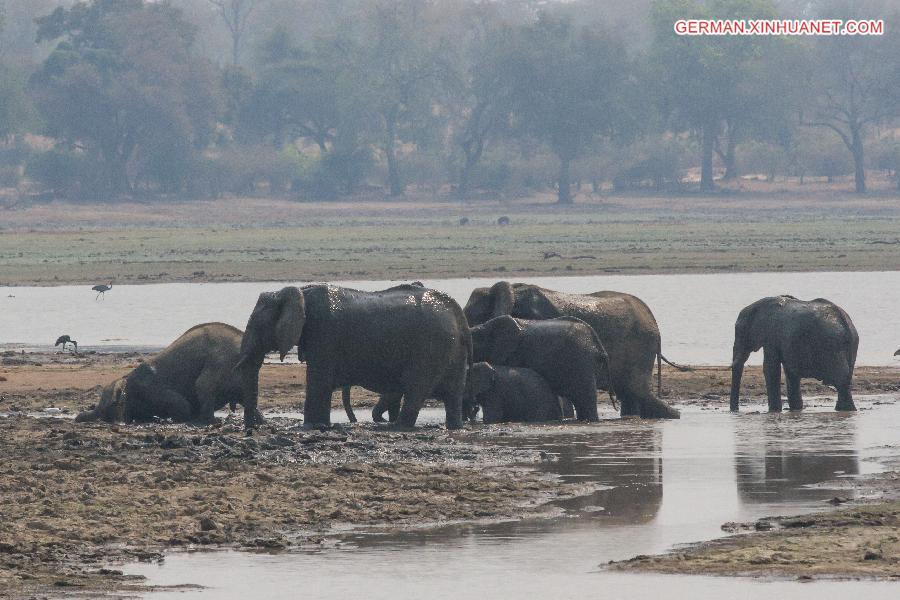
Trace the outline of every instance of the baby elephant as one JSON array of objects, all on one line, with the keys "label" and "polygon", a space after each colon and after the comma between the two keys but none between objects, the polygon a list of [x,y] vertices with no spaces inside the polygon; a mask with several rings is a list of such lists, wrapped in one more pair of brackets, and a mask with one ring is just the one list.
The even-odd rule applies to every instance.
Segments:
[{"label": "baby elephant", "polygon": [[541,375],[557,395],[565,398],[573,404],[578,420],[599,421],[597,407],[597,387],[610,389],[609,360],[606,351],[593,329],[581,319],[566,317],[533,321],[501,315],[472,328],[473,362],[485,361],[495,365],[529,368]]},{"label": "baby elephant", "polygon": [[560,420],[562,415],[559,399],[542,376],[532,369],[516,367],[493,366],[486,362],[479,362],[471,366],[469,374],[470,392],[474,397],[474,402],[483,408],[483,419],[486,424],[514,421],[533,422]]},{"label": "baby elephant", "polygon": [[[100,400],[95,408],[78,414],[75,421],[139,422],[157,419],[170,419],[177,422],[213,422],[215,411],[227,405],[234,406],[242,400],[241,374],[233,368],[238,362],[243,331],[224,323],[206,323],[191,328],[160,353],[140,365],[127,375],[107,385],[102,391]],[[261,423],[262,417],[257,411],[256,418]]]}]

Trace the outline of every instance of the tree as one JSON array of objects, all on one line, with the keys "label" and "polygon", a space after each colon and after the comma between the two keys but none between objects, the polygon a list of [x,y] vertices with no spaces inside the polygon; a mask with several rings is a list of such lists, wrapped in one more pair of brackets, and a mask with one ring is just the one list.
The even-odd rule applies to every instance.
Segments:
[{"label": "tree", "polygon": [[435,29],[426,11],[429,6],[416,0],[376,2],[365,15],[363,27],[356,40],[344,40],[343,45],[353,47],[346,55],[349,60],[342,65],[352,76],[358,98],[369,106],[372,117],[378,121],[377,143],[387,164],[390,195],[394,197],[403,195],[405,188],[398,155],[398,146],[404,142],[413,144],[425,142],[424,136],[433,133],[434,128],[429,126],[437,117],[434,108],[441,75],[448,68],[442,57],[445,53],[444,39],[431,35]]},{"label": "tree", "polygon": [[246,33],[253,14],[258,7],[262,0],[208,0],[216,9],[227,28],[231,39],[232,66],[237,66],[240,61],[240,57]]},{"label": "tree", "polygon": [[630,97],[629,64],[622,44],[609,35],[587,29],[576,30],[569,21],[555,19],[543,13],[536,23],[521,28],[517,37],[516,59],[507,63],[505,68],[514,81],[512,89],[514,125],[519,131],[547,144],[559,160],[557,182],[559,204],[572,203],[570,189],[570,165],[600,136],[611,137],[626,130],[628,121],[624,103]]},{"label": "tree", "polygon": [[[220,102],[216,73],[207,62],[194,57],[190,50],[194,32],[178,11],[167,4],[148,3],[143,0],[95,0],[91,2],[79,2],[68,9],[61,7],[38,21],[38,41],[57,41],[56,47],[32,78],[31,84],[50,134],[82,153],[98,166],[103,183],[101,189],[108,195],[131,193],[133,189],[129,168],[138,160],[146,165],[168,164],[170,168],[185,168],[188,153],[205,145],[213,133]],[[167,177],[178,174],[174,171],[166,171]]]},{"label": "tree", "polygon": [[[712,0],[702,5],[692,0],[662,0],[653,6],[651,17],[655,33],[650,53],[651,89],[655,88],[659,109],[673,130],[693,130],[700,139],[701,161],[701,190],[714,190],[713,159],[717,146],[726,165],[734,177],[734,150],[739,140],[753,128],[764,129],[766,122],[777,122],[773,116],[785,114],[784,105],[776,106],[783,98],[786,87],[778,88],[783,70],[770,69],[765,59],[776,59],[782,51],[781,40],[771,37],[739,36],[679,36],[672,29],[676,20],[689,18],[728,19],[773,18],[776,13],[770,0]],[[725,135],[724,150],[719,139],[724,130]]]},{"label": "tree", "polygon": [[[872,125],[900,116],[900,65],[896,59],[900,54],[900,37],[887,31],[882,36],[838,36],[816,37],[810,46],[808,87],[813,93],[801,115],[801,123],[807,126],[827,128],[837,134],[852,156],[854,165],[855,192],[866,193],[865,152],[865,137]],[[857,18],[865,15],[851,9],[857,6],[849,3],[832,4],[829,16],[839,15],[848,18]],[[896,22],[900,16],[898,12],[893,19],[885,18],[886,23]]]},{"label": "tree", "polygon": [[507,130],[512,107],[512,84],[507,67],[515,58],[515,46],[512,40],[514,31],[499,18],[496,6],[491,4],[467,5],[450,27],[455,52],[450,56],[452,67],[445,72],[444,85],[448,94],[445,104],[451,116],[454,143],[462,153],[462,162],[457,181],[457,193],[464,198],[468,196],[473,175],[490,140]]}]

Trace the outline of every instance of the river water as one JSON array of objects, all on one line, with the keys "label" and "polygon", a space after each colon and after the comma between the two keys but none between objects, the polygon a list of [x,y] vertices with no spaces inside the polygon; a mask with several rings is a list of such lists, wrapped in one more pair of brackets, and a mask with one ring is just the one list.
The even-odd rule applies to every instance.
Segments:
[{"label": "river water", "polygon": [[[605,489],[589,495],[559,502],[566,516],[547,520],[522,520],[504,523],[457,525],[392,533],[358,531],[339,536],[335,548],[275,555],[232,552],[170,553],[162,564],[126,565],[125,572],[146,575],[153,586],[198,584],[206,588],[149,593],[147,599],[227,599],[303,597],[322,599],[366,598],[371,599],[425,598],[433,599],[610,598],[846,598],[847,593],[871,599],[897,598],[897,583],[819,581],[812,583],[724,578],[611,573],[600,566],[608,561],[664,551],[678,544],[721,537],[721,523],[829,509],[834,495],[853,496],[854,491],[822,485],[824,481],[847,480],[882,470],[883,460],[897,458],[896,440],[900,437],[900,403],[875,404],[890,397],[859,397],[860,413],[836,414],[826,402],[811,399],[810,408],[801,414],[732,413],[687,407],[678,421],[652,422],[605,420],[598,424],[561,427],[533,426],[492,440],[540,449],[559,459],[539,467],[568,481],[592,482]],[[442,421],[442,410],[423,411],[422,421]]]},{"label": "river water", "polygon": [[[741,308],[762,297],[787,293],[806,300],[824,296],[842,306],[850,314],[860,334],[858,365],[886,365],[894,362],[893,353],[900,345],[900,271],[884,272],[790,273],[558,277],[515,278],[560,291],[582,293],[607,289],[628,292],[641,297],[653,311],[661,328],[664,354],[676,362],[696,364],[725,364],[730,363],[734,321]],[[44,349],[64,333],[79,341],[81,350],[157,349],[165,346],[191,326],[205,321],[222,321],[243,328],[260,292],[279,289],[286,283],[187,283],[116,286],[98,301],[89,286],[29,287],[0,287],[0,348]],[[425,280],[424,284],[447,292],[464,306],[473,287],[492,285],[497,279],[465,279]],[[397,283],[389,281],[346,281],[339,284],[365,290],[383,289]],[[760,352],[750,362],[761,363]]]}]

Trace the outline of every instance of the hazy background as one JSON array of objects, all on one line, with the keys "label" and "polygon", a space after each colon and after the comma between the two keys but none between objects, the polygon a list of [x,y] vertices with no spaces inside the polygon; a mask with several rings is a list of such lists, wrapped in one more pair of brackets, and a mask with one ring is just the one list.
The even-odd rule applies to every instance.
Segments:
[{"label": "hazy background", "polygon": [[[94,0],[90,1],[0,0],[0,198],[6,205],[51,199],[101,201],[266,196],[319,200],[413,196],[421,199],[523,197],[552,191],[565,204],[576,196],[640,190],[669,194],[726,187],[743,177],[803,185],[811,181],[835,182],[846,189],[897,194],[900,147],[895,126],[900,112],[900,45],[896,5],[877,1],[724,0],[544,1],[520,0]],[[701,16],[728,18],[884,18],[883,37],[676,37],[671,26],[676,19]]]}]

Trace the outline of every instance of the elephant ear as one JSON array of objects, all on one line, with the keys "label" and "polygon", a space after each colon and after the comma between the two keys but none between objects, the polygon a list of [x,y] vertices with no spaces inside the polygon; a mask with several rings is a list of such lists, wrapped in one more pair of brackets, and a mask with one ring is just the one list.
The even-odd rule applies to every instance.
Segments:
[{"label": "elephant ear", "polygon": [[512,314],[515,302],[514,293],[511,284],[506,281],[501,281],[494,284],[491,288],[490,293],[493,300],[493,308],[491,318]]},{"label": "elephant ear", "polygon": [[275,295],[279,305],[279,311],[274,330],[277,349],[282,361],[293,346],[298,344],[306,320],[304,296],[297,287],[285,287]]},{"label": "elephant ear", "polygon": [[491,350],[490,355],[492,364],[502,365],[506,365],[518,346],[522,328],[515,319],[509,316],[503,316],[491,320]]}]

